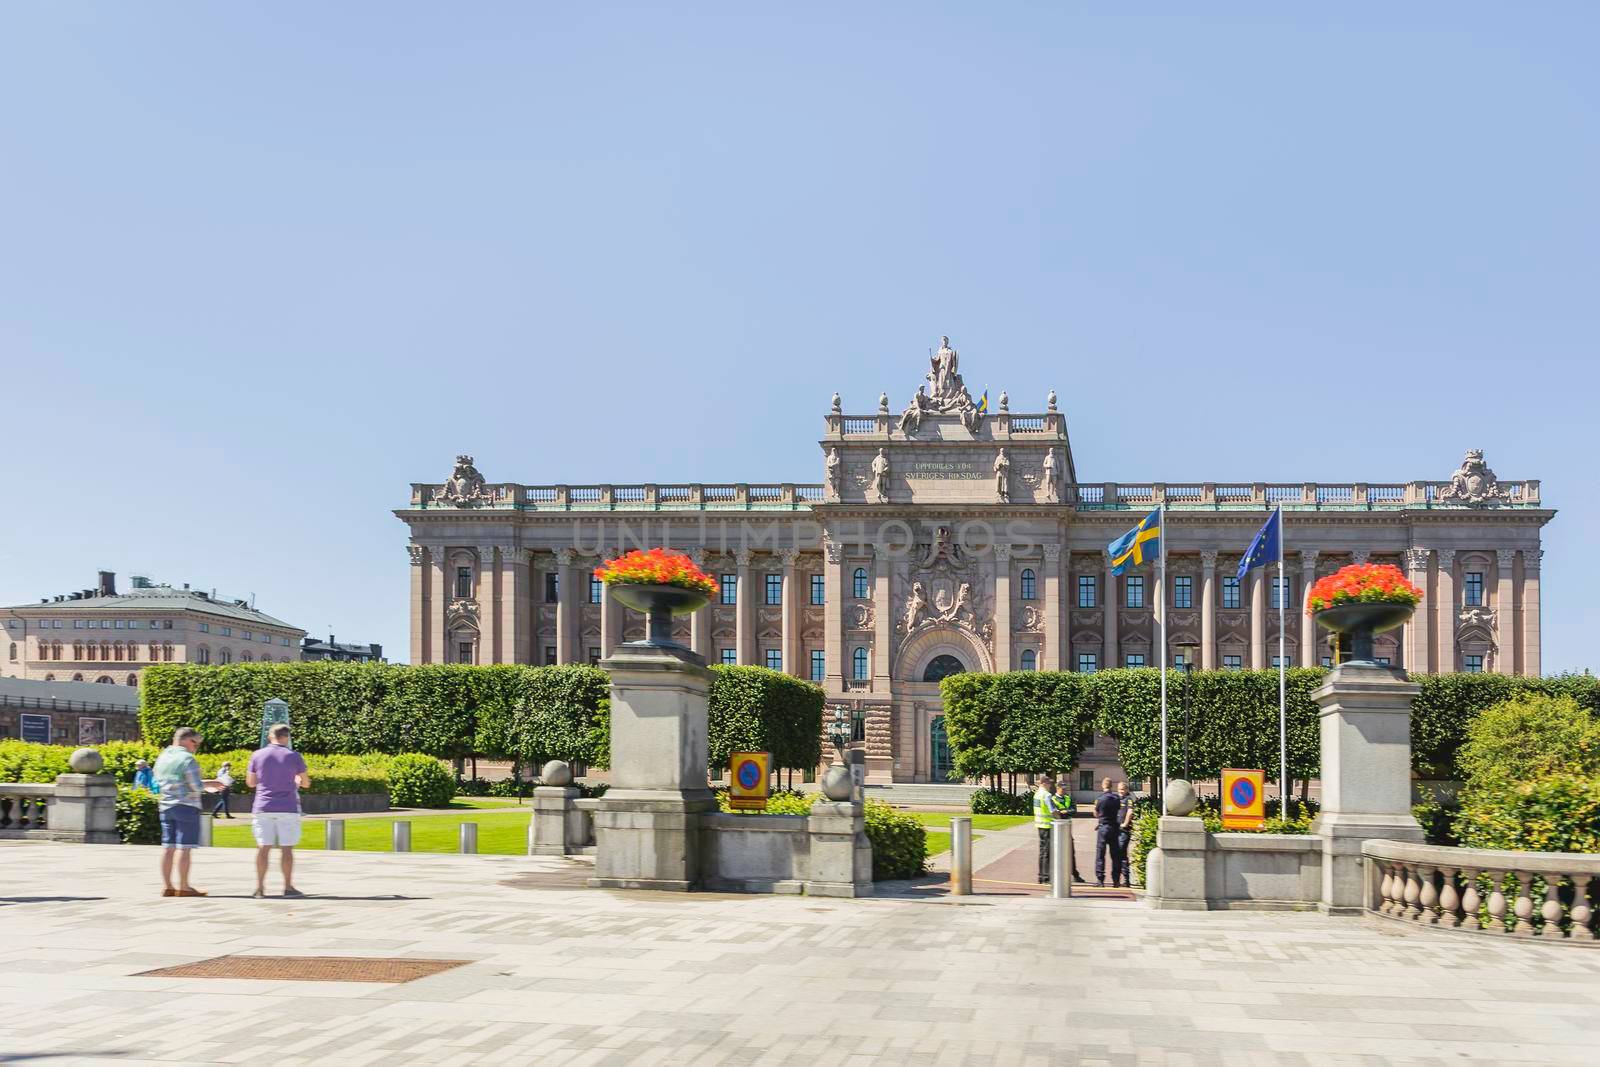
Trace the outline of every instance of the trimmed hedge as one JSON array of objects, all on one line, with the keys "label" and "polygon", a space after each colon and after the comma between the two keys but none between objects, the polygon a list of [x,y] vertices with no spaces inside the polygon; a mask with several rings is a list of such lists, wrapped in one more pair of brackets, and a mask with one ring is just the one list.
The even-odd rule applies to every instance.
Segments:
[{"label": "trimmed hedge", "polygon": [[[388,791],[387,775],[390,756],[322,756],[306,755],[312,786],[307,792],[321,794],[380,794]],[[72,746],[37,744],[12,740],[0,741],[0,781],[52,783],[57,775],[67,773]],[[113,776],[121,787],[132,786],[136,759],[144,758],[153,765],[162,746],[133,742],[113,742],[98,747],[106,761],[103,773]],[[222,762],[231,762],[234,781],[231,793],[247,792],[246,773],[251,751],[241,750],[217,752],[200,751],[196,756],[203,778],[214,778]]]},{"label": "trimmed hedge", "polygon": [[[1159,670],[1144,668],[1089,673],[1033,672],[952,675],[941,683],[947,732],[957,770],[968,777],[1070,769],[1089,729],[1116,737],[1123,765],[1131,778],[1158,779],[1160,762]],[[1188,693],[1190,769],[1194,779],[1216,778],[1225,766],[1262,767],[1275,780],[1278,766],[1278,671],[1194,671]],[[1472,720],[1484,709],[1518,694],[1567,695],[1586,708],[1600,709],[1600,679],[1583,674],[1541,679],[1482,674],[1415,675],[1421,689],[1412,713],[1413,765],[1423,778],[1463,778],[1455,758]],[[1320,770],[1319,710],[1310,697],[1327,675],[1323,668],[1294,668],[1286,672],[1288,753],[1292,778],[1314,778]],[[1182,768],[1186,684],[1182,672],[1168,672],[1168,771]]]},{"label": "trimmed hedge", "polygon": [[158,798],[147,790],[118,786],[116,802],[116,823],[123,844],[160,844],[161,838]]},{"label": "trimmed hedge", "polygon": [[713,666],[708,713],[709,768],[725,770],[734,751],[771,751],[773,769],[812,769],[821,762],[823,690],[819,686],[767,668],[751,666],[719,666]]}]

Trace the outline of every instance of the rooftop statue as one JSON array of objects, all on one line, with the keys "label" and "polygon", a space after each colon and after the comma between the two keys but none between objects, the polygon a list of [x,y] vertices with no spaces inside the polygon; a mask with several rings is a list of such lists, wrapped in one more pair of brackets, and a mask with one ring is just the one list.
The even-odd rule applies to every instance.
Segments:
[{"label": "rooftop statue", "polygon": [[1510,496],[1499,485],[1495,475],[1485,464],[1482,449],[1470,449],[1466,453],[1463,463],[1451,477],[1451,484],[1437,494],[1436,500],[1440,502],[1457,503],[1472,506],[1484,506],[1508,500]]},{"label": "rooftop statue", "polygon": [[915,434],[920,427],[923,416],[930,414],[955,414],[970,433],[974,432],[981,417],[959,373],[959,354],[951,345],[948,336],[942,336],[938,351],[930,357],[930,369],[926,376],[926,387],[921,387],[901,416],[899,427],[901,433],[908,436]]},{"label": "rooftop statue", "polygon": [[462,454],[457,456],[453,473],[447,482],[433,493],[431,502],[456,507],[470,507],[489,502],[491,498],[485,487],[485,480],[473,465],[474,461],[472,455]]}]

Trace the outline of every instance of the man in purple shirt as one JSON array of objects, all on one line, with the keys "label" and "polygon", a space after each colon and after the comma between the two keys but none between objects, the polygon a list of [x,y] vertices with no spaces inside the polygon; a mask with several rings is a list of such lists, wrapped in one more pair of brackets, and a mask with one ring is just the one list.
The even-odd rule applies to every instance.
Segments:
[{"label": "man in purple shirt", "polygon": [[268,731],[269,745],[252,753],[247,770],[247,785],[256,791],[252,807],[253,831],[257,846],[256,863],[257,884],[253,897],[265,897],[265,881],[272,847],[280,848],[285,897],[303,897],[303,893],[293,887],[293,849],[301,836],[299,790],[310,786],[305,759],[289,747],[290,729],[287,724],[277,724]]}]

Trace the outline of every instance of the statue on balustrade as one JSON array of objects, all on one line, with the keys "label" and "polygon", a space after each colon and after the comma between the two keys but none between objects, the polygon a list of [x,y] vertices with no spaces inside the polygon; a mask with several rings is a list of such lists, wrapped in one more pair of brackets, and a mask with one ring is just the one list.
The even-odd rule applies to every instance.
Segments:
[{"label": "statue on balustrade", "polygon": [[1486,466],[1482,449],[1467,450],[1462,466],[1452,475],[1451,484],[1437,495],[1437,501],[1480,506],[1509,499],[1508,494],[1499,484],[1493,472]]},{"label": "statue on balustrade", "polygon": [[472,455],[462,454],[457,456],[453,473],[449,480],[432,494],[432,502],[457,507],[469,507],[488,502],[492,497],[486,489],[485,480],[473,465],[474,461]]},{"label": "statue on balustrade", "polygon": [[887,479],[890,469],[890,463],[885,449],[880,448],[871,465],[872,477],[870,485],[870,494],[876,503],[888,503]]}]

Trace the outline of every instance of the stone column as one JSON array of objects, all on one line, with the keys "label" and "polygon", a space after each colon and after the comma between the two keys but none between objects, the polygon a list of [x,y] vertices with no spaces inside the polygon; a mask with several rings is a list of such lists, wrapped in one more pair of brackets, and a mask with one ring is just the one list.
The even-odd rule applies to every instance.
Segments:
[{"label": "stone column", "polygon": [[700,816],[717,807],[707,779],[708,747],[707,708],[711,672],[684,654],[668,649],[623,646],[600,665],[610,674],[611,788],[599,802],[595,815],[596,855],[590,886],[688,891],[702,878]]},{"label": "stone column", "polygon": [[792,676],[804,678],[801,668],[800,615],[803,593],[801,589],[797,567],[800,550],[792,547],[782,550],[782,563],[781,652],[784,672]]},{"label": "stone column", "polygon": [[[609,659],[622,642],[624,620],[627,609],[615,597],[611,586],[606,584],[602,594],[600,631],[601,629],[601,659]],[[710,613],[706,611],[698,611],[691,617],[691,630],[692,632],[695,621]],[[691,643],[695,636],[691,633]]]},{"label": "stone column", "polygon": [[562,664],[574,663],[580,619],[578,612],[580,590],[576,580],[575,551],[569,547],[555,550],[555,558],[557,566],[558,599],[556,613],[557,630],[556,643],[557,663]]},{"label": "stone column", "polygon": [[425,561],[425,549],[420,545],[413,543],[407,545],[410,565],[410,663],[418,664],[427,662],[426,651],[429,633],[429,610],[430,602]]},{"label": "stone column", "polygon": [[845,640],[843,602],[845,585],[843,545],[829,537],[823,536],[824,561],[825,603],[824,607],[825,649],[828,656],[827,685],[837,692],[844,692],[849,674],[850,651]]},{"label": "stone column", "polygon": [[534,663],[531,647],[531,622],[532,606],[529,579],[529,562],[525,549],[502,549],[500,556],[500,643],[502,663]]},{"label": "stone column", "polygon": [[1264,669],[1267,665],[1265,646],[1267,568],[1259,567],[1247,573],[1250,589],[1251,669]]},{"label": "stone column", "polygon": [[1514,607],[1514,570],[1516,550],[1502,549],[1496,552],[1496,579],[1497,583],[1494,606],[1497,640],[1497,648],[1495,656],[1495,670],[1499,673],[1510,675],[1518,674],[1522,665],[1518,656],[1517,625],[1518,621]]},{"label": "stone column", "polygon": [[1413,546],[1406,549],[1403,555],[1403,564],[1409,580],[1423,591],[1424,599],[1419,609],[1405,626],[1403,636],[1405,669],[1410,672],[1429,673],[1432,669],[1432,664],[1428,601],[1432,594],[1429,588],[1428,575],[1430,550],[1420,546]]},{"label": "stone column", "polygon": [[478,648],[477,663],[490,664],[508,661],[509,657],[501,659],[499,636],[499,614],[498,575],[495,560],[496,548],[491,545],[481,545],[477,547],[478,563],[476,574],[475,592],[479,607],[480,638]]},{"label": "stone column", "polygon": [[880,550],[875,550],[872,571],[873,593],[873,640],[872,657],[873,690],[880,694],[887,694],[889,690],[890,662],[890,649],[892,638],[893,615],[891,599],[891,559]]},{"label": "stone column", "polygon": [[[704,609],[693,613],[690,617],[690,645],[693,650],[709,663],[714,658],[711,645],[711,623],[713,615],[713,607],[709,606]],[[703,570],[706,566],[706,551],[702,546],[686,549],[686,553],[694,564]],[[621,634],[619,618],[617,635],[619,644]],[[712,606],[717,602],[718,596],[714,594],[712,598]],[[609,657],[608,651],[604,656]]]},{"label": "stone column", "polygon": [[994,551],[996,572],[995,581],[994,653],[996,671],[1003,673],[1015,669],[1012,657],[1011,562],[1012,546],[1003,544],[995,544]]},{"label": "stone column", "polygon": [[1434,607],[1434,622],[1436,629],[1436,671],[1449,672],[1459,669],[1459,658],[1457,654],[1456,629],[1458,606],[1456,602],[1455,561],[1456,550],[1452,549],[1437,549],[1436,593]]},{"label": "stone column", "polygon": [[429,579],[431,599],[430,610],[430,647],[427,662],[438,663],[450,663],[449,635],[446,628],[446,614],[450,594],[448,568],[448,550],[443,544],[436,544],[429,547],[430,564]]},{"label": "stone column", "polygon": [[1425,836],[1412,815],[1410,708],[1421,687],[1409,681],[1402,670],[1342,663],[1312,695],[1320,708],[1322,810],[1313,824],[1313,832],[1323,840],[1321,911],[1332,914],[1360,913],[1364,898],[1365,871],[1361,848],[1363,841],[1377,839],[1422,843]]},{"label": "stone column", "polygon": [[1541,637],[1540,577],[1543,549],[1534,549],[1522,551],[1523,573],[1521,609],[1523,642],[1523,674],[1537,678],[1542,672]]},{"label": "stone column", "polygon": [[1038,669],[1057,671],[1066,669],[1067,626],[1063,625],[1064,617],[1061,590],[1061,567],[1060,562],[1062,546],[1058,544],[1045,544],[1043,548],[1044,561],[1043,576],[1044,603],[1043,612],[1043,650]]},{"label": "stone column", "polygon": [[1100,669],[1111,669],[1117,666],[1118,648],[1118,614],[1119,608],[1116,576],[1113,572],[1110,554],[1102,550],[1104,565],[1100,602],[1104,611],[1103,636]]},{"label": "stone column", "polygon": [[747,548],[740,548],[735,552],[736,570],[736,658],[740,665],[756,665],[756,643],[754,630],[755,608],[757,594],[752,582],[753,551]]},{"label": "stone column", "polygon": [[1218,552],[1210,549],[1201,551],[1202,573],[1201,602],[1201,670],[1213,670],[1216,666],[1216,571]]},{"label": "stone column", "polygon": [[1301,627],[1299,667],[1317,666],[1320,661],[1316,648],[1317,625],[1306,610],[1306,599],[1316,579],[1316,568],[1319,555],[1318,550],[1303,550],[1300,554],[1302,599],[1299,607]]}]

